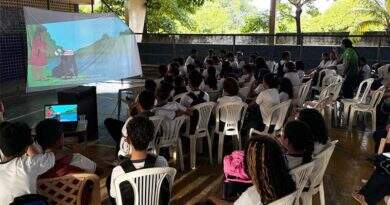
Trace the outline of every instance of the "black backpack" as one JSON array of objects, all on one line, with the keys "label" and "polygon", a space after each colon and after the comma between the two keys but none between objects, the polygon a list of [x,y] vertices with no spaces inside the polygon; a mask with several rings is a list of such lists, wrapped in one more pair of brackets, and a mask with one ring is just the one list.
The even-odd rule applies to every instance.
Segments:
[{"label": "black backpack", "polygon": [[[123,181],[125,182],[120,183],[119,188],[120,186],[120,193],[122,197],[122,204],[125,205],[133,205],[134,203],[134,194],[133,189],[131,185],[128,181]],[[169,183],[167,179],[165,178],[162,183],[160,191],[160,197],[159,204],[161,205],[165,205],[169,203],[170,195]],[[134,166],[132,161],[128,158],[126,158],[120,165],[126,174],[127,173],[138,170],[134,167]],[[149,154],[147,154],[144,167],[139,169],[154,168],[157,158],[157,156]]]},{"label": "black backpack", "polygon": [[12,203],[9,205],[49,205],[49,204],[46,197],[43,196],[38,194],[26,194],[28,195],[19,196],[21,197],[16,197]]},{"label": "black backpack", "polygon": [[193,101],[192,100],[191,107],[201,103],[207,102],[204,100],[205,92],[201,91],[200,92],[198,95],[195,95],[195,93],[191,92],[187,94]]}]

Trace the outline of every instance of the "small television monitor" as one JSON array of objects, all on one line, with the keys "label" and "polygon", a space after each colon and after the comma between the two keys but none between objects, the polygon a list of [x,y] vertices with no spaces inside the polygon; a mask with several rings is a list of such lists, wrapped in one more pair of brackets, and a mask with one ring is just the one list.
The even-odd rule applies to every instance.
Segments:
[{"label": "small television monitor", "polygon": [[77,122],[78,120],[78,109],[77,104],[72,104],[60,105],[57,104],[53,105],[47,105],[45,106],[44,111],[45,119],[56,119],[63,123],[73,122]]}]

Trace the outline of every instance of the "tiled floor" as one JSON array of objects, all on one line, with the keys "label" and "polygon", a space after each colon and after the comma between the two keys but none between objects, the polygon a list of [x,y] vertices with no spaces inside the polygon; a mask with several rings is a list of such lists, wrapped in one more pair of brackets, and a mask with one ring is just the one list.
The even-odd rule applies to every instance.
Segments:
[{"label": "tiled floor", "polygon": [[[356,131],[352,134],[340,129],[335,129],[332,129],[332,139],[339,141],[326,173],[324,180],[326,196],[326,204],[339,205],[343,205],[356,204],[351,197],[351,194],[357,186],[361,186],[361,179],[367,178],[370,174],[372,167],[366,159],[373,153],[373,145],[370,133],[365,133],[360,131]],[[185,158],[186,168],[184,172],[178,172],[173,189],[172,205],[190,204],[211,195],[220,197],[222,192],[222,167],[219,165],[210,165],[205,155],[198,158],[198,168],[194,170],[190,170],[188,157]],[[99,129],[100,139],[96,142],[91,143],[87,150],[83,153],[97,162],[99,167],[98,173],[101,178],[102,194],[103,199],[107,198],[107,192],[104,181],[111,169],[109,162],[112,162],[115,157],[113,144],[103,126],[103,120],[108,117],[114,117],[116,112],[116,93],[106,91],[103,93],[98,94],[98,107]],[[42,109],[45,104],[56,103],[56,93],[41,93],[32,95],[9,98],[5,100],[7,112],[6,118],[13,120],[19,120],[27,122],[31,125],[42,119],[43,117]],[[314,204],[318,204],[318,200],[314,199]],[[109,204],[106,200],[102,204]],[[172,161],[171,166],[176,166]]]}]

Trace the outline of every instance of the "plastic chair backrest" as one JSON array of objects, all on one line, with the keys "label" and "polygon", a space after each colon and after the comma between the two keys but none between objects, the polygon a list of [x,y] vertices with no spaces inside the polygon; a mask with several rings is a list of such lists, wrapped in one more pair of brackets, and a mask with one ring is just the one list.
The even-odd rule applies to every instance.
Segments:
[{"label": "plastic chair backrest", "polygon": [[176,169],[169,167],[165,167],[163,168],[151,168],[143,169],[127,173],[122,175],[115,179],[114,184],[117,195],[116,200],[116,205],[122,205],[122,198],[121,194],[120,185],[123,182],[128,181],[131,185],[133,189],[134,197],[134,205],[158,205],[159,203],[161,185],[165,177],[168,179],[170,191],[172,189],[173,183],[174,178],[176,174]]},{"label": "plastic chair backrest", "polygon": [[323,151],[316,155],[313,159],[314,163],[314,167],[311,175],[309,179],[310,184],[310,188],[314,188],[318,186],[322,183],[323,179],[323,177],[327,168],[329,161],[332,155],[336,145],[338,143],[338,139],[334,141],[330,142],[328,146]]},{"label": "plastic chair backrest", "polygon": [[159,147],[167,146],[176,145],[179,136],[180,130],[180,129],[185,121],[186,121],[187,117],[188,116],[182,116],[176,117],[176,118],[172,120],[166,119],[161,123],[162,131],[162,136],[157,139],[156,140],[156,145]]},{"label": "plastic chair backrest", "polygon": [[334,83],[333,86],[333,87],[330,92],[332,99],[333,102],[335,102],[339,97],[343,82],[344,81],[338,82],[338,81]]},{"label": "plastic chair backrest", "polygon": [[155,144],[155,142],[157,135],[160,130],[161,126],[162,123],[165,118],[161,116],[153,116],[148,118],[153,122],[154,126],[154,130],[153,139],[151,142],[149,147],[150,147],[154,148]]},{"label": "plastic chair backrest", "polygon": [[207,91],[207,92],[209,96],[210,101],[215,102],[217,102],[217,100],[220,96],[221,95],[221,91],[219,90],[215,90],[211,91]]},{"label": "plastic chair backrest", "polygon": [[327,69],[323,69],[319,72],[318,77],[318,79],[316,84],[315,87],[322,87],[323,79],[329,74],[329,70]]},{"label": "plastic chair backrest", "polygon": [[269,205],[293,205],[297,195],[296,191],[286,196],[275,201],[268,204]]},{"label": "plastic chair backrest", "polygon": [[325,99],[326,98],[330,96],[331,92],[331,91],[333,88],[333,84],[332,84],[330,85],[329,85],[323,88],[320,93],[319,98],[320,101]]},{"label": "plastic chair backrest", "polygon": [[296,184],[297,199],[299,199],[302,192],[305,187],[306,186],[310,176],[311,176],[312,172],[314,168],[314,161],[307,163],[291,170],[290,173],[292,176]]},{"label": "plastic chair backrest", "polygon": [[[369,93],[369,92],[371,88],[372,83],[374,82],[374,78],[370,78],[363,81],[359,84],[358,90],[355,96],[354,95],[354,100],[358,101],[360,103],[365,103],[362,101],[364,101]],[[363,86],[365,86],[365,88],[362,92]]]},{"label": "plastic chair backrest", "polygon": [[186,93],[183,93],[176,95],[173,97],[173,101],[175,101],[179,103],[180,103],[181,99],[188,93],[184,92]]},{"label": "plastic chair backrest", "polygon": [[204,102],[206,103],[201,103],[192,107],[193,112],[194,111],[197,110],[199,114],[198,121],[196,127],[196,132],[207,130],[208,130],[208,126],[211,114],[216,103],[212,102]]},{"label": "plastic chair backrest", "polygon": [[269,119],[264,119],[263,121],[264,123],[269,129],[270,125],[275,125],[274,131],[278,130],[282,128],[285,121],[285,119],[291,103],[291,100],[287,100],[287,101],[280,103],[272,107],[269,113]]},{"label": "plastic chair backrest", "polygon": [[221,121],[225,123],[224,131],[225,131],[232,128],[233,129],[238,128],[238,122],[243,120],[244,116],[245,116],[247,107],[248,106],[246,103],[242,102],[227,102],[217,106],[216,111],[216,120],[217,124],[216,125],[218,129],[219,123]]},{"label": "plastic chair backrest", "polygon": [[310,90],[310,85],[311,87],[312,80],[310,80],[307,82],[302,84],[303,86],[302,91],[300,96],[298,96],[297,104],[300,106],[302,106],[306,100],[308,94]]},{"label": "plastic chair backrest", "polygon": [[383,86],[382,85],[379,89],[372,92],[372,94],[369,104],[371,109],[372,108],[376,108],[376,107],[380,102],[381,101],[385,91],[385,87]]}]

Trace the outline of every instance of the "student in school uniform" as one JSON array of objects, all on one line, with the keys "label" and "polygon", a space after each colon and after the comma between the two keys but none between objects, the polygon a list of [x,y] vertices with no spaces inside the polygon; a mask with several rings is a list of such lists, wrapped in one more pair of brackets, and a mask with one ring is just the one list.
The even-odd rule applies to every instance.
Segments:
[{"label": "student in school uniform", "polygon": [[278,78],[282,78],[283,77],[285,72],[287,72],[286,67],[285,69],[285,64],[291,61],[291,53],[288,51],[284,51],[282,54],[282,58],[276,65],[276,71]]},{"label": "student in school uniform", "polygon": [[[263,122],[263,119],[267,119],[270,115],[269,111],[270,111],[272,107],[280,103],[280,100],[278,88],[278,82],[276,78],[275,78],[273,74],[266,74],[264,77],[262,87],[263,85],[263,89],[257,97],[255,103],[259,106],[261,114],[261,120],[260,118],[258,122]],[[262,127],[265,125],[261,126]]]},{"label": "student in school uniform", "polygon": [[204,82],[205,84],[204,91],[206,92],[210,91],[219,90],[220,88],[218,86],[218,81],[216,76],[217,76],[215,67],[212,66],[207,69],[207,76]]},{"label": "student in school uniform", "polygon": [[157,87],[159,87],[162,80],[163,81],[164,79],[167,75],[168,71],[168,67],[165,65],[159,65],[158,69],[160,77],[159,75],[159,78],[155,79],[155,81],[157,85]]},{"label": "student in school uniform", "polygon": [[199,52],[195,49],[193,49],[192,51],[191,49],[191,53],[190,56],[188,56],[185,62],[185,66],[192,65],[196,66],[194,65],[196,65],[196,61],[198,53]]},{"label": "student in school uniform", "polygon": [[[123,204],[134,204],[133,192],[131,185],[126,183],[122,184],[123,189],[118,194],[115,189],[114,182],[118,177],[126,173],[138,170],[147,168],[160,167],[168,167],[168,162],[164,157],[151,154],[147,152],[148,145],[153,139],[154,125],[152,121],[145,117],[140,116],[136,116],[129,121],[126,126],[126,132],[128,133],[126,137],[126,142],[133,148],[131,152],[129,152],[121,163],[113,169],[111,174],[108,178],[108,184],[107,182],[111,202],[115,205],[115,199],[120,194],[122,195],[122,200]],[[160,190],[160,204],[168,204],[170,196],[168,181],[164,180]]]},{"label": "student in school uniform", "polygon": [[168,119],[172,120],[176,117],[185,114],[190,115],[191,111],[191,109],[187,109],[186,107],[179,103],[175,101],[168,101],[171,97],[171,90],[169,87],[165,86],[161,86],[157,91],[157,103],[155,107],[151,110],[156,116],[160,116],[165,117]]},{"label": "student in school uniform", "polygon": [[239,83],[240,87],[251,87],[252,85],[255,81],[256,80],[254,75],[253,72],[253,67],[251,65],[247,64],[243,67],[243,74],[239,79]]},{"label": "student in school uniform", "polygon": [[78,173],[83,172],[94,173],[96,170],[96,163],[84,156],[78,153],[72,153],[66,152],[63,148],[64,144],[64,135],[63,128],[61,124],[58,120],[54,119],[46,119],[40,122],[39,122],[35,129],[36,133],[36,137],[37,143],[41,146],[42,150],[52,150],[56,157],[56,161],[54,167],[49,170],[39,177],[42,178],[51,178],[60,177],[72,173]]},{"label": "student in school uniform", "polygon": [[224,103],[231,102],[242,102],[242,99],[238,96],[239,90],[239,86],[237,80],[236,80],[233,78],[229,77],[225,79],[223,83],[223,92],[222,97],[218,98],[217,101],[217,102],[219,105]]},{"label": "student in school uniform", "polygon": [[200,87],[203,81],[203,77],[198,71],[194,71],[189,74],[189,81],[190,91],[187,92],[181,99],[180,104],[187,108],[191,107],[200,103],[207,102],[209,101],[209,96],[207,93],[200,90]]},{"label": "student in school uniform", "polygon": [[55,165],[55,155],[51,150],[47,150],[42,154],[37,154],[36,148],[32,145],[33,141],[31,135],[31,131],[27,124],[23,123],[18,123],[2,122],[6,125],[0,125],[0,148],[4,155],[4,159],[0,164],[0,198],[1,204],[9,204],[13,202],[14,198],[28,194],[36,194],[37,190],[37,182],[38,176],[44,173]]},{"label": "student in school uniform", "polygon": [[282,78],[280,82],[279,89],[279,94],[280,102],[283,102],[294,98],[294,95],[293,86],[291,82],[288,78]]},{"label": "student in school uniform", "polygon": [[301,79],[298,74],[296,70],[295,64],[293,62],[289,62],[285,64],[285,67],[287,71],[284,75],[283,77],[286,78],[288,78],[291,82],[293,86],[296,86],[301,84]]}]

